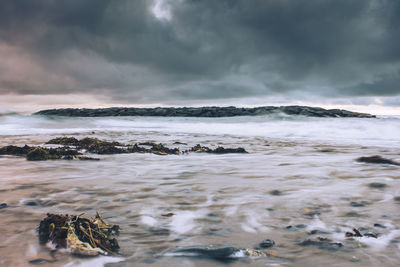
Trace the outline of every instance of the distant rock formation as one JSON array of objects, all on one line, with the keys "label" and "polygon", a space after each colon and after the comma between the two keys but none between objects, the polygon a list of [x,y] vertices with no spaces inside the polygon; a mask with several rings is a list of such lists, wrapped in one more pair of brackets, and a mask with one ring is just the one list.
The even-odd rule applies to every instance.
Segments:
[{"label": "distant rock formation", "polygon": [[240,108],[231,106],[227,107],[219,107],[213,106],[211,107],[167,107],[145,108],[117,107],[93,109],[88,109],[84,108],[78,109],[69,108],[63,109],[52,109],[44,110],[34,113],[34,115],[51,115],[77,117],[92,117],[115,116],[150,116],[173,117],[222,117],[245,116],[263,115],[277,113],[282,113],[290,115],[300,115],[314,117],[345,117],[368,118],[374,118],[377,116],[369,114],[337,109],[325,109],[317,107],[299,106],[266,106],[250,108]]}]

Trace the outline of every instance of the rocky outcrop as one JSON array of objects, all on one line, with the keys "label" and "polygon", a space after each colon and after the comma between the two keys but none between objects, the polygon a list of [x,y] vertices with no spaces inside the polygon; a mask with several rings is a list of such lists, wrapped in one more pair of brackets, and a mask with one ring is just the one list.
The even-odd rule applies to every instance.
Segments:
[{"label": "rocky outcrop", "polygon": [[79,140],[74,137],[57,137],[46,142],[47,145],[62,145],[62,147],[52,148],[36,146],[30,146],[26,145],[22,147],[12,145],[0,147],[0,155],[4,155],[23,156],[32,161],[37,161],[58,159],[71,160],[100,160],[97,158],[83,156],[83,153],[88,152],[95,154],[113,154],[136,153],[152,153],[158,155],[178,155],[182,153],[197,152],[201,152],[218,154],[239,153],[249,153],[243,148],[230,148],[218,147],[214,149],[199,144],[187,150],[181,152],[178,148],[169,148],[160,143],[159,144],[152,142],[136,143],[132,145],[128,145],[113,141],[113,142],[102,140],[96,138],[86,137]]},{"label": "rocky outcrop", "polygon": [[54,109],[44,110],[34,113],[34,115],[52,115],[59,116],[82,117],[124,116],[150,116],[173,117],[223,117],[246,116],[250,116],[263,115],[277,113],[283,113],[289,115],[298,115],[314,117],[346,117],[369,118],[374,118],[375,116],[370,114],[354,112],[345,110],[335,109],[325,109],[317,107],[299,106],[266,106],[250,108],[240,108],[231,106],[227,107],[219,107],[213,106],[211,107],[168,107],[146,108],[139,108],[117,107],[94,109],[85,109],[87,108],[77,109],[70,108],[62,109]]}]

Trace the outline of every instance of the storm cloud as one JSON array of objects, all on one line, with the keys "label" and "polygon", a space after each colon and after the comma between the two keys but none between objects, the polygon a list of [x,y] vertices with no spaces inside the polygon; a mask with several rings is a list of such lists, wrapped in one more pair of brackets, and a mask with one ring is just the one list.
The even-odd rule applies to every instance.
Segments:
[{"label": "storm cloud", "polygon": [[169,102],[175,100],[216,99],[291,95],[305,99],[310,96],[324,98],[370,96],[400,96],[400,1],[382,0],[210,0],[134,0],[92,0],[38,0],[5,0],[0,3],[0,94],[56,94],[83,93],[108,96],[116,101],[135,103]]}]

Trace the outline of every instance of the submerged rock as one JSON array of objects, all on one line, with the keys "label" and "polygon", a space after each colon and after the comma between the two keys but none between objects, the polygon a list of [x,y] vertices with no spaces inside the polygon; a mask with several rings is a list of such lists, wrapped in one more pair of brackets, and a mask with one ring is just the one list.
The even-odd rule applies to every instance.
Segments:
[{"label": "submerged rock", "polygon": [[387,164],[400,166],[400,163],[392,160],[391,159],[387,159],[382,157],[378,155],[374,155],[374,156],[365,157],[361,157],[355,160],[358,162],[368,163],[377,164]]},{"label": "submerged rock", "polygon": [[314,239],[307,239],[299,243],[299,245],[304,246],[315,246],[321,249],[325,250],[334,251],[339,250],[342,246],[343,248],[343,244],[339,242],[335,242],[328,238],[324,237],[318,237]]},{"label": "submerged rock", "polygon": [[167,255],[175,256],[198,257],[203,257],[221,260],[231,260],[234,256],[234,255],[240,251],[240,249],[232,246],[194,246],[190,247],[178,248],[168,252]]},{"label": "submerged rock", "polygon": [[188,257],[194,257],[207,258],[216,260],[224,262],[228,262],[242,257],[267,257],[266,253],[260,250],[254,249],[249,249],[239,248],[231,246],[193,246],[191,247],[187,247],[174,249],[166,253],[167,256]]},{"label": "submerged rock", "polygon": [[368,186],[372,188],[381,189],[385,188],[386,186],[387,188],[387,184],[382,183],[378,183],[374,182],[376,183],[370,183]]},{"label": "submerged rock", "polygon": [[355,207],[363,207],[370,204],[368,201],[352,201],[351,203],[350,201],[350,206]]},{"label": "submerged rock", "polygon": [[259,245],[259,247],[264,248],[270,248],[274,246],[275,245],[275,241],[270,239],[266,239],[262,241]]}]

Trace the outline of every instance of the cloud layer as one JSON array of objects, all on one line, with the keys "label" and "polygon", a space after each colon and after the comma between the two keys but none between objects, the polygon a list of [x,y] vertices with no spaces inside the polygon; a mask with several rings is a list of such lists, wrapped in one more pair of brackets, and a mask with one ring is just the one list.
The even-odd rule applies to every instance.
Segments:
[{"label": "cloud layer", "polygon": [[71,0],[67,1],[47,0],[32,1],[28,0],[5,0],[0,3],[0,94],[31,94],[45,95],[78,93],[109,96],[115,101],[135,103],[144,103],[224,99],[231,98],[279,96],[306,99],[310,96],[324,98],[370,96],[400,96],[400,1],[382,0],[218,0],[137,0],[133,1],[123,0]]}]

